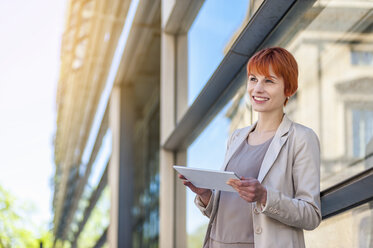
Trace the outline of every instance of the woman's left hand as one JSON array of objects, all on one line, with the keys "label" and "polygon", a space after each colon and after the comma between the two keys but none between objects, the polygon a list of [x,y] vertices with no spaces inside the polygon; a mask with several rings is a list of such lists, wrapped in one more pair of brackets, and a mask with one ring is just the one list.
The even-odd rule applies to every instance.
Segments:
[{"label": "woman's left hand", "polygon": [[254,178],[247,178],[241,177],[241,180],[235,179],[231,179],[227,181],[227,184],[233,187],[239,194],[241,198],[249,202],[258,202],[264,205],[266,204],[267,192],[266,188],[256,179]]}]

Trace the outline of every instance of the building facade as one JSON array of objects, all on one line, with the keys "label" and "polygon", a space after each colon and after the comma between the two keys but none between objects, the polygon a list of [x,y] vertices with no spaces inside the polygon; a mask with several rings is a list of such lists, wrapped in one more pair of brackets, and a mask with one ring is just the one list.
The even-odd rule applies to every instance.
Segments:
[{"label": "building facade", "polygon": [[307,247],[373,247],[373,241],[373,78],[373,1],[327,0],[234,0],[70,0],[67,9],[65,31],[62,38],[61,65],[57,96],[57,128],[54,142],[56,172],[53,180],[55,189],[53,202],[55,247],[189,247],[200,247],[208,220],[193,205],[193,194],[182,185],[172,167],[176,164],[203,168],[218,169],[223,162],[227,138],[234,129],[252,124],[257,119],[246,93],[246,61],[257,51],[268,46],[281,46],[293,53],[299,64],[299,89],[286,106],[285,111],[291,119],[312,128],[319,136],[321,148],[321,193],[323,221],[318,229],[305,233]]}]

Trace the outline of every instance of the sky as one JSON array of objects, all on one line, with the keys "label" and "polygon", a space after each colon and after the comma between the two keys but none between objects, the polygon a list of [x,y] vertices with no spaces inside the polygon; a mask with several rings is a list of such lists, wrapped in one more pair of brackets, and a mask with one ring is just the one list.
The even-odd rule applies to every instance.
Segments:
[{"label": "sky", "polygon": [[[188,101],[188,105],[192,104],[219,64],[224,56],[224,49],[227,44],[235,32],[240,27],[248,9],[249,0],[235,0],[235,4],[227,4],[229,0],[206,0],[191,27],[188,34]],[[211,122],[192,144],[188,147],[187,154],[187,166],[194,167],[219,170],[223,163],[227,139],[229,136],[229,130],[230,120],[224,116],[231,103],[228,103]],[[203,216],[194,204],[194,200],[195,194],[187,188],[187,232],[192,233],[196,231],[198,227],[208,222],[207,218]]]},{"label": "sky", "polygon": [[[19,199],[23,201],[31,202],[35,205],[36,213],[33,217],[34,223],[42,223],[47,229],[52,219],[52,204],[53,190],[51,182],[54,173],[53,150],[53,137],[56,126],[56,91],[59,74],[60,52],[60,45],[64,28],[66,1],[35,0],[31,1],[21,0],[0,0],[0,84],[0,185],[9,191]],[[244,17],[244,11],[238,15],[237,5],[226,5],[226,0],[211,0],[205,2],[203,8],[207,11],[201,12],[190,32],[190,52],[189,95],[189,104],[193,101],[209,78],[224,55],[223,50],[225,45]],[[223,158],[228,131],[229,123],[224,116],[224,109],[188,150],[188,165],[195,165],[199,167],[212,166],[219,168]],[[193,232],[200,225],[205,222],[195,206],[193,206],[192,194],[188,192],[188,217],[187,226],[188,232]],[[213,156],[213,161],[206,159],[205,154],[212,154],[217,151],[223,155],[219,156]],[[213,152],[208,150],[210,142],[214,142],[216,148]],[[246,5],[248,0],[240,0],[240,5]],[[218,135],[223,129],[227,135]],[[226,6],[236,6],[230,9]]]},{"label": "sky", "polygon": [[53,139],[56,123],[56,91],[59,74],[60,55],[60,46],[64,26],[66,1],[34,0],[30,1],[26,0],[0,0],[0,114],[1,118],[0,125],[0,185],[13,194],[21,201],[32,202],[35,208],[34,222],[44,224],[46,229],[51,222],[52,190],[51,181],[54,173],[53,150]]}]

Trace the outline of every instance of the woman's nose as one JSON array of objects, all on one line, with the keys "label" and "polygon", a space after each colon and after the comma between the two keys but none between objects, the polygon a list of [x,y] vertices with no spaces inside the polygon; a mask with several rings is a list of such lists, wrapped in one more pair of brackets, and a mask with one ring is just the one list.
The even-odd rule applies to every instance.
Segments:
[{"label": "woman's nose", "polygon": [[264,89],[263,83],[260,79],[256,84],[254,88],[254,91],[257,92],[262,92]]}]

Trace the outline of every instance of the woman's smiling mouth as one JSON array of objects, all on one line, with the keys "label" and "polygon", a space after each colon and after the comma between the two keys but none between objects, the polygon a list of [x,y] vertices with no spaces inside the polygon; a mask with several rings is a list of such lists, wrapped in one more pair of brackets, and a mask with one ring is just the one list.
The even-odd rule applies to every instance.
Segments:
[{"label": "woman's smiling mouth", "polygon": [[269,100],[269,98],[256,96],[254,96],[252,97],[255,102],[258,103],[264,103],[264,102]]}]

